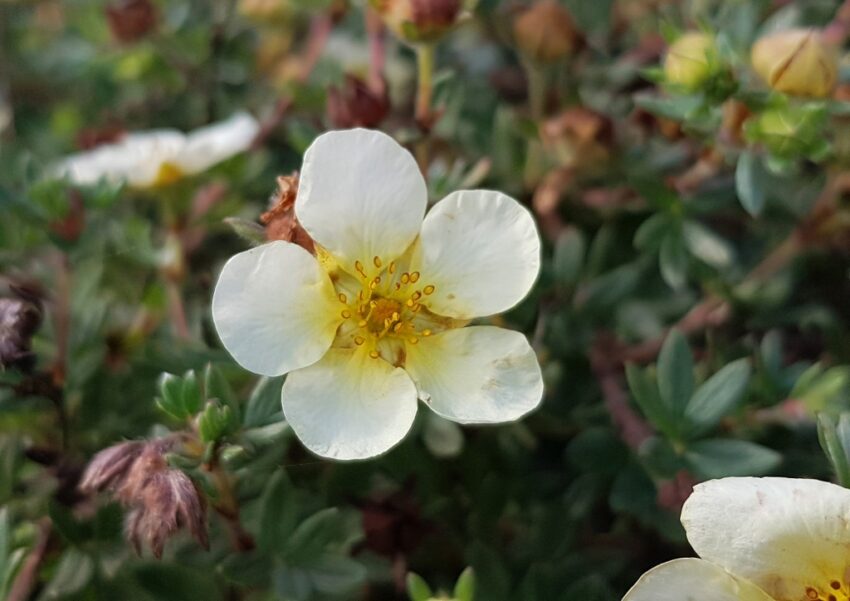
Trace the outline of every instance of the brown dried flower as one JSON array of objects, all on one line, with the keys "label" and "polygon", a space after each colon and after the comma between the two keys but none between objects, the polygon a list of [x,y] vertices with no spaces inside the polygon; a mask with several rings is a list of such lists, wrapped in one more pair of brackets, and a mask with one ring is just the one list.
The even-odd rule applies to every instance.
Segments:
[{"label": "brown dried flower", "polygon": [[143,38],[156,27],[158,17],[156,8],[151,0],[117,0],[112,2],[105,7],[105,12],[111,32],[116,40],[123,43],[131,43]]},{"label": "brown dried flower", "polygon": [[170,467],[163,456],[173,445],[175,439],[161,439],[152,441],[131,441],[112,446],[98,453],[87,466],[79,486],[80,490],[86,493],[107,491],[129,511],[125,518],[125,534],[139,554],[144,545],[149,547],[156,558],[160,558],[166,541],[180,529],[186,527],[201,546],[208,550],[209,544],[206,523],[206,504],[192,480],[182,471]]},{"label": "brown dried flower", "polygon": [[294,205],[298,188],[298,175],[296,171],[291,176],[278,176],[277,181],[278,188],[270,199],[270,209],[260,216],[260,222],[266,226],[266,236],[269,241],[281,240],[297,244],[312,253],[314,252],[314,244],[311,237],[298,221],[294,211]]},{"label": "brown dried flower", "polygon": [[514,22],[513,28],[516,44],[523,54],[534,61],[542,63],[548,63],[556,61],[572,53],[578,45],[578,35],[576,27],[570,14],[565,7],[555,0],[541,0],[519,15]]},{"label": "brown dried flower", "polygon": [[352,75],[346,75],[344,84],[340,88],[333,86],[328,90],[327,110],[328,117],[334,126],[341,129],[357,127],[375,128],[381,123],[388,113],[390,106],[385,85],[380,91],[373,90],[361,79]]},{"label": "brown dried flower", "polygon": [[12,291],[16,296],[12,298],[0,298],[0,367],[13,367],[26,371],[30,370],[33,366],[35,357],[31,349],[31,339],[41,324],[42,318],[41,302],[38,294],[25,287],[13,287]]}]

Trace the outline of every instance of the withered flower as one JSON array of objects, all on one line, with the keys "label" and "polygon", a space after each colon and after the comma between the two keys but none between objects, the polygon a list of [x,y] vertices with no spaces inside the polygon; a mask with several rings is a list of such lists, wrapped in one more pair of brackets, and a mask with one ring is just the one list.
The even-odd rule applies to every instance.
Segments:
[{"label": "withered flower", "polygon": [[578,45],[578,35],[573,19],[565,7],[555,0],[541,0],[519,15],[514,22],[513,26],[514,36],[519,50],[527,57],[537,62],[544,63],[554,62],[571,54]]},{"label": "withered flower", "polygon": [[125,534],[138,553],[147,544],[156,558],[160,558],[166,541],[180,529],[186,527],[201,546],[208,550],[209,544],[206,523],[206,504],[191,479],[182,471],[169,467],[164,455],[174,445],[174,439],[161,439],[150,441],[131,441],[112,446],[98,453],[87,466],[79,487],[84,493],[107,492],[129,511],[125,517]]},{"label": "withered flower", "polygon": [[42,318],[41,302],[37,293],[25,287],[12,286],[12,290],[16,297],[11,298],[0,298],[0,368],[13,367],[26,371],[33,367],[35,357],[31,349],[31,339],[41,324]]},{"label": "withered flower", "polygon": [[156,8],[151,0],[118,0],[112,2],[105,7],[105,12],[111,32],[116,40],[123,43],[131,43],[142,39],[156,27],[158,18]]},{"label": "withered flower", "polygon": [[305,229],[300,224],[295,214],[294,205],[298,189],[299,178],[298,173],[295,172],[289,176],[278,176],[277,181],[278,188],[269,201],[270,209],[260,216],[260,221],[266,228],[266,236],[269,241],[281,240],[299,245],[310,252],[314,252],[314,244],[312,239]]},{"label": "withered flower", "polygon": [[373,128],[379,125],[387,115],[390,105],[386,90],[386,85],[382,85],[380,90],[372,90],[361,78],[348,74],[345,78],[344,84],[340,87],[333,86],[328,90],[327,113],[332,124],[336,127],[342,129],[357,127]]}]

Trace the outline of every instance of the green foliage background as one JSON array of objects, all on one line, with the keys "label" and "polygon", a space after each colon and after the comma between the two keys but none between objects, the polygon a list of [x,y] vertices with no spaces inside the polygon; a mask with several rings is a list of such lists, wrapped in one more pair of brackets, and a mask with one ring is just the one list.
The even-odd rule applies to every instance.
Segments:
[{"label": "green foliage background", "polygon": [[[428,177],[432,200],[462,186],[504,190],[535,209],[545,239],[543,273],[529,298],[503,318],[503,325],[528,333],[543,366],[547,390],[541,409],[517,424],[457,429],[431,424],[424,410],[403,444],[373,461],[336,464],[306,454],[281,418],[278,380],[258,379],[238,367],[220,346],[208,312],[212,288],[223,261],[250,244],[222,220],[237,217],[244,233],[265,209],[277,176],[294,171],[312,138],[335,125],[326,110],[327,91],[349,72],[364,73],[345,43],[366,49],[363,5],[336,11],[330,41],[305,81],[291,77],[329,3],[292,2],[277,21],[249,19],[242,2],[189,0],[156,2],[157,26],[137,41],[121,43],[110,30],[105,2],[77,0],[0,0],[0,272],[3,297],[12,297],[9,282],[34,282],[43,290],[43,324],[33,340],[37,376],[50,387],[24,386],[33,377],[10,367],[0,374],[0,595],[9,594],[32,556],[38,559],[27,599],[216,600],[406,599],[405,574],[413,570],[434,590],[450,591],[467,565],[475,569],[476,599],[490,601],[617,600],[647,567],[690,553],[677,514],[693,483],[722,476],[770,474],[832,478],[831,457],[846,484],[848,427],[835,421],[847,405],[850,301],[844,105],[839,99],[804,105],[807,116],[796,135],[810,142],[780,153],[756,135],[729,142],[723,116],[732,97],[752,112],[801,101],[768,94],[747,68],[749,46],[763,32],[796,25],[825,26],[834,20],[840,2],[566,0],[583,41],[572,56],[540,69],[547,90],[542,121],[530,110],[525,82],[529,66],[515,48],[510,25],[522,3],[480,0],[470,18],[438,43],[433,104],[440,116],[427,134],[412,120],[417,66],[412,49],[386,38],[392,106],[380,127],[408,145],[430,145]],[[123,537],[121,507],[75,489],[83,468],[95,453],[122,440],[161,437],[169,432],[197,432],[205,446],[199,455],[174,452],[170,463],[192,476],[209,503],[210,551],[182,533],[168,542],[162,559],[136,554]],[[78,189],[49,177],[50,163],[109,130],[200,127],[242,108],[255,114],[270,130],[258,148],[172,186],[142,191],[106,185]],[[736,86],[683,93],[659,84],[663,32],[700,27],[715,34]],[[169,265],[162,248],[177,234],[186,252],[185,275],[178,280],[190,336],[176,336],[169,310]],[[226,501],[238,509],[236,520],[252,543],[239,545],[230,518],[218,511]],[[209,469],[213,456],[234,498],[226,499]],[[201,194],[215,194],[211,208],[196,211]],[[818,443],[818,413],[829,456]]]}]

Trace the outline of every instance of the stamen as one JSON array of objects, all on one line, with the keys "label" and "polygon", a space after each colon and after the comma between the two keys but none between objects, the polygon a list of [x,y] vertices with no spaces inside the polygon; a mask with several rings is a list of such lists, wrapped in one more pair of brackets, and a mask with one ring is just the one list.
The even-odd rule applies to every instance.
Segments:
[{"label": "stamen", "polygon": [[370,352],[369,355],[371,358],[376,359],[380,356],[378,352],[373,350],[373,351]]},{"label": "stamen", "polygon": [[355,268],[358,272],[363,278],[366,278],[367,276],[365,272],[363,264],[358,260],[356,261],[355,262]]},{"label": "stamen", "polygon": [[347,303],[347,296],[343,293],[339,293],[338,297],[341,303],[345,304]]},{"label": "stamen", "polygon": [[392,329],[394,333],[398,333],[403,327],[404,326],[404,322],[399,322],[394,325]]},{"label": "stamen", "polygon": [[422,295],[421,292],[417,291],[415,292],[414,292],[412,296],[411,295],[412,300],[417,301],[421,298]]},{"label": "stamen", "polygon": [[361,345],[365,342],[365,338],[361,336],[358,336],[354,338],[354,341],[357,346]]},{"label": "stamen", "polygon": [[382,266],[382,262],[380,258],[377,256],[376,255],[373,259],[373,262],[376,268],[380,268]]},{"label": "stamen", "polygon": [[401,282],[402,284],[406,284],[410,281],[411,277],[409,273],[405,272],[401,277]]},{"label": "stamen", "polygon": [[352,315],[351,311],[350,311],[347,309],[346,309],[341,312],[341,316],[345,319],[349,319]]},{"label": "stamen", "polygon": [[410,282],[414,283],[418,281],[420,277],[420,274],[417,270],[416,272],[412,272],[410,275]]},{"label": "stamen", "polygon": [[394,274],[396,267],[395,262],[393,261],[391,261],[389,265],[388,270],[389,274]]},{"label": "stamen", "polygon": [[428,285],[423,289],[424,295],[428,295],[432,294],[435,290],[435,286],[433,285]]}]

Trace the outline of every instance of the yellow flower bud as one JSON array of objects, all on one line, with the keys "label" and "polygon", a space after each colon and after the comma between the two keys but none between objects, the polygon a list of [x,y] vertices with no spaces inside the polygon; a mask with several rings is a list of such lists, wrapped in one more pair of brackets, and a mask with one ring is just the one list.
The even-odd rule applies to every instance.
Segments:
[{"label": "yellow flower bud", "polygon": [[683,35],[672,44],[668,50],[664,63],[664,74],[667,82],[688,91],[693,91],[697,89],[703,84],[715,73],[718,60],[714,37],[710,34],[699,32],[688,32]]},{"label": "yellow flower bud", "polygon": [[554,62],[572,53],[577,45],[577,36],[576,29],[570,14],[562,5],[555,0],[541,0],[519,15],[514,22],[513,26],[516,43],[521,52],[532,60],[543,63]]},{"label": "yellow flower bud", "polygon": [[751,50],[751,61],[754,69],[765,82],[773,89],[791,95],[822,97],[830,95],[837,81],[838,57],[835,48],[823,40],[820,32],[812,29],[793,29],[772,34],[758,40]]}]

